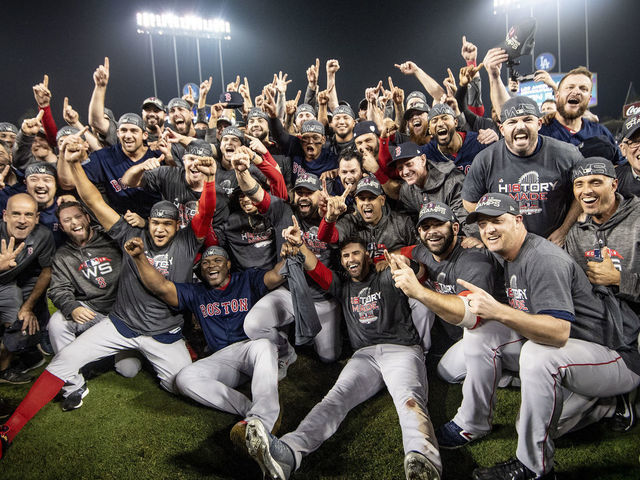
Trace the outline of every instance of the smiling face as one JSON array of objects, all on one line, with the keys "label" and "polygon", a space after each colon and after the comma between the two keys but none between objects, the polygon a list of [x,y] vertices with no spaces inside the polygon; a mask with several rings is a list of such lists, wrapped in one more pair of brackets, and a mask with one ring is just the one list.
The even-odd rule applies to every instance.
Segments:
[{"label": "smiling face", "polygon": [[178,222],[179,221],[165,218],[149,218],[148,225],[150,235],[154,244],[157,248],[161,248],[167,245],[173,238],[176,235],[178,227]]},{"label": "smiling face", "polygon": [[363,173],[362,168],[358,160],[355,158],[350,159],[346,158],[342,158],[339,163],[338,174],[339,177],[343,186],[346,188],[350,185],[356,185],[359,180],[363,177]]},{"label": "smiling face", "polygon": [[52,150],[48,143],[46,139],[38,135],[36,135],[32,144],[31,151],[34,157],[39,160],[45,161],[48,155],[52,153]]},{"label": "smiling face", "polygon": [[485,215],[480,215],[477,222],[482,240],[487,249],[509,260],[513,260],[518,251],[526,233],[522,220],[522,216],[506,213],[496,217],[492,217]]},{"label": "smiling face", "polygon": [[579,201],[583,211],[588,215],[592,216],[596,223],[602,223],[608,219],[616,210],[616,202],[615,191],[617,187],[618,180],[604,175],[589,175],[576,178],[573,184],[574,197]]},{"label": "smiling face", "polygon": [[27,194],[17,194],[9,198],[6,208],[3,213],[3,218],[6,223],[7,232],[10,237],[13,236],[18,241],[24,241],[34,229],[38,221],[37,203],[32,197]]},{"label": "smiling face", "polygon": [[217,288],[225,284],[229,277],[229,272],[231,268],[231,262],[221,255],[210,255],[201,259],[201,275],[211,288]]},{"label": "smiling face", "polygon": [[187,182],[190,186],[197,186],[204,181],[204,174],[197,169],[196,164],[198,157],[197,155],[189,154],[185,154],[182,159],[185,172],[185,178]]},{"label": "smiling face", "polygon": [[82,211],[79,207],[74,205],[59,211],[59,216],[60,226],[64,233],[76,244],[81,246],[85,245],[91,236],[90,221],[90,216],[82,212]]},{"label": "smiling face", "polygon": [[179,106],[173,106],[169,111],[169,118],[170,122],[175,126],[178,133],[184,135],[188,135],[192,126],[193,114],[189,109]]},{"label": "smiling face", "polygon": [[383,214],[383,206],[385,202],[385,196],[383,195],[377,196],[370,192],[366,191],[361,191],[355,198],[356,207],[360,215],[365,222],[365,223],[370,224],[377,225]]},{"label": "smiling face", "polygon": [[363,154],[367,151],[377,158],[379,150],[379,141],[377,136],[373,133],[365,133],[367,134],[358,135],[355,139],[355,145],[358,151]]},{"label": "smiling face", "polygon": [[47,208],[53,204],[56,191],[56,180],[54,176],[47,174],[30,174],[25,180],[27,192],[35,199],[40,208]]},{"label": "smiling face", "polygon": [[3,131],[5,132],[0,132],[0,140],[7,142],[10,146],[10,148],[13,148],[16,138],[17,135],[15,133],[11,132]]},{"label": "smiling face", "polygon": [[159,127],[163,126],[165,119],[165,111],[152,104],[146,104],[142,110],[142,118],[144,122],[147,129],[154,131]]},{"label": "smiling face", "polygon": [[353,133],[353,129],[355,124],[355,120],[348,114],[341,113],[333,116],[331,123],[331,127],[334,131],[339,141],[349,137]]},{"label": "smiling face", "polygon": [[303,111],[299,113],[298,113],[295,119],[295,124],[297,128],[298,131],[301,131],[302,124],[307,121],[310,120],[315,119],[315,117],[311,112],[307,111]]},{"label": "smiling face", "polygon": [[416,184],[419,185],[423,185],[427,177],[426,158],[423,154],[409,159],[404,159],[396,161],[396,168],[400,177],[410,185]]},{"label": "smiling face", "polygon": [[227,134],[223,136],[220,142],[220,149],[222,153],[223,160],[230,162],[233,155],[240,146],[242,146],[242,142],[240,138],[234,135]]},{"label": "smiling face", "polygon": [[534,115],[524,115],[526,116],[514,117],[507,119],[500,125],[500,129],[504,137],[507,148],[514,154],[518,156],[529,156],[535,151],[538,140],[538,132],[542,124],[542,120]]},{"label": "smiling face", "polygon": [[369,255],[366,251],[364,246],[359,243],[354,242],[346,244],[342,247],[340,256],[341,260],[341,264],[353,281],[361,281],[368,275],[371,262]]},{"label": "smiling face", "polygon": [[249,197],[241,193],[238,197],[238,202],[241,209],[246,213],[250,215],[258,213],[258,209]]},{"label": "smiling face", "polygon": [[588,76],[581,74],[571,74],[565,76],[561,81],[556,94],[557,110],[564,119],[569,120],[580,118],[587,109],[591,97],[592,83]]},{"label": "smiling face", "polygon": [[424,220],[418,227],[418,232],[422,243],[431,253],[438,257],[446,257],[454,247],[459,229],[459,223],[446,222],[433,218]]},{"label": "smiling face", "polygon": [[408,119],[407,125],[409,130],[409,134],[414,137],[419,137],[428,134],[428,128],[429,124],[427,112],[414,111],[412,116]]},{"label": "smiling face", "polygon": [[451,142],[456,131],[457,119],[448,114],[444,114],[433,117],[429,123],[430,132],[436,139],[439,146],[448,146]]},{"label": "smiling face", "polygon": [[145,148],[143,141],[149,137],[147,133],[142,131],[140,127],[130,124],[124,124],[118,127],[117,135],[123,150],[129,157],[135,157],[140,154]]},{"label": "smiling face", "polygon": [[261,117],[255,116],[248,119],[247,131],[250,135],[255,137],[262,141],[267,140],[269,132],[269,128],[267,120]]},{"label": "smiling face", "polygon": [[312,191],[304,187],[300,187],[294,190],[294,206],[297,208],[298,212],[302,218],[308,218],[312,217],[317,213],[321,192],[319,191]]},{"label": "smiling face", "polygon": [[636,174],[636,175],[640,174],[640,130],[638,130],[629,138],[623,140],[620,145],[623,154],[629,163]]}]

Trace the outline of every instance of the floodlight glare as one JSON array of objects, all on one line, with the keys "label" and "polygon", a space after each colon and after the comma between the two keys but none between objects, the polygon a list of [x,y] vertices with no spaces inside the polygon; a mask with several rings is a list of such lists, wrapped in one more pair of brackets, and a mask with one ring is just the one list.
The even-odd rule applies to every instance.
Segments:
[{"label": "floodlight glare", "polygon": [[230,23],[221,18],[207,19],[194,15],[178,16],[171,12],[167,12],[160,14],[155,14],[148,12],[140,12],[136,14],[138,33],[145,34],[167,34],[177,36],[184,36],[205,38],[226,39],[230,39]]}]

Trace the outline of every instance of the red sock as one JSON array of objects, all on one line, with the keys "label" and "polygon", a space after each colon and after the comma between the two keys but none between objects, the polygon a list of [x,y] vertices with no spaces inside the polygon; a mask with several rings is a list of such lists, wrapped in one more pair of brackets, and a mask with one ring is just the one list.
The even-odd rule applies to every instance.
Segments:
[{"label": "red sock", "polygon": [[45,370],[36,381],[11,417],[7,421],[5,424],[9,429],[7,436],[10,443],[16,435],[39,410],[52,400],[64,385],[64,381]]}]

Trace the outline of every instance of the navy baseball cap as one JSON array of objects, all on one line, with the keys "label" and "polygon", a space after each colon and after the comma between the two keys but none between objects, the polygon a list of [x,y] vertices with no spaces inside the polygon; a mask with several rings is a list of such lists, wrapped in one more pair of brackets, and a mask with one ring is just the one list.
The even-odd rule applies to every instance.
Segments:
[{"label": "navy baseball cap", "polygon": [[615,145],[611,143],[607,137],[603,135],[587,138],[577,147],[584,158],[597,157],[604,157],[614,162],[617,153],[617,149]]},{"label": "navy baseball cap", "polygon": [[378,137],[380,133],[376,124],[372,121],[363,121],[358,123],[354,126],[353,135],[356,139],[358,136],[370,133],[374,133]]},{"label": "navy baseball cap", "polygon": [[430,112],[430,107],[424,102],[416,102],[412,107],[405,111],[404,115],[403,117],[405,121],[408,120],[417,112],[421,113]]},{"label": "navy baseball cap", "polygon": [[389,149],[393,160],[389,163],[389,167],[399,160],[413,158],[422,155],[422,153],[418,145],[412,142],[405,142]]},{"label": "navy baseball cap", "polygon": [[458,221],[456,217],[448,205],[441,202],[428,202],[430,203],[423,204],[419,213],[417,225],[419,225],[427,219],[435,219],[446,222],[449,221],[453,223]]},{"label": "navy baseball cap", "polygon": [[384,191],[380,183],[376,178],[377,177],[370,176],[366,177],[363,177],[357,184],[356,190],[354,196],[356,196],[365,191],[369,192],[377,196],[383,195]]},{"label": "navy baseball cap", "polygon": [[295,190],[299,188],[305,188],[312,191],[316,191],[320,190],[320,183],[319,179],[316,175],[308,173],[299,174],[295,182],[294,189]]},{"label": "navy baseball cap", "polygon": [[456,116],[454,110],[450,106],[446,104],[439,103],[434,105],[430,110],[428,116],[429,123],[434,118],[441,115],[450,115],[455,118]]},{"label": "navy baseball cap", "polygon": [[303,123],[301,129],[301,134],[310,133],[316,133],[321,135],[325,135],[324,125],[316,120],[308,120]]},{"label": "navy baseball cap", "polygon": [[603,157],[590,157],[577,161],[572,170],[572,182],[581,177],[593,175],[603,175],[612,178],[617,178],[614,166],[611,161]]},{"label": "navy baseball cap", "polygon": [[523,116],[532,115],[539,118],[541,115],[537,102],[529,97],[523,96],[516,96],[507,100],[503,105],[500,115],[500,119],[502,123],[511,118]]},{"label": "navy baseball cap", "polygon": [[512,60],[516,59],[524,55],[529,55],[533,49],[535,42],[536,22],[535,18],[530,17],[516,25],[511,27],[508,32],[504,41],[498,45],[498,48],[502,48],[509,55],[509,59]]},{"label": "navy baseball cap", "polygon": [[477,203],[475,211],[470,213],[467,217],[467,224],[475,223],[480,215],[486,215],[492,217],[497,217],[507,213],[514,215],[519,215],[520,213],[518,203],[508,195],[497,193],[490,193],[483,196]]},{"label": "navy baseball cap", "polygon": [[219,102],[228,104],[225,106],[228,108],[239,108],[244,106],[244,100],[242,96],[239,92],[223,92],[219,97]]},{"label": "navy baseball cap", "polygon": [[623,123],[622,132],[622,138],[625,139],[630,138],[640,127],[640,114],[629,118]]},{"label": "navy baseball cap", "polygon": [[152,105],[158,108],[159,109],[164,111],[165,107],[163,102],[158,98],[154,97],[149,97],[143,101],[140,109],[144,109],[146,105]]}]

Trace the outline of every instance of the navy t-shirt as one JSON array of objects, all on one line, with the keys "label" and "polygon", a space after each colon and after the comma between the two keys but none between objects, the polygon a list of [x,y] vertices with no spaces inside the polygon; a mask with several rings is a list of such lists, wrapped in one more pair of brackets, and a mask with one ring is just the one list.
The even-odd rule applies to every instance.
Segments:
[{"label": "navy t-shirt", "polygon": [[251,307],[269,291],[264,282],[265,270],[249,269],[242,272],[232,274],[229,282],[224,289],[211,288],[202,283],[195,284],[181,283],[175,283],[179,303],[178,310],[189,310],[197,316],[209,348],[214,352],[236,342],[248,339],[243,328],[244,320]]}]

